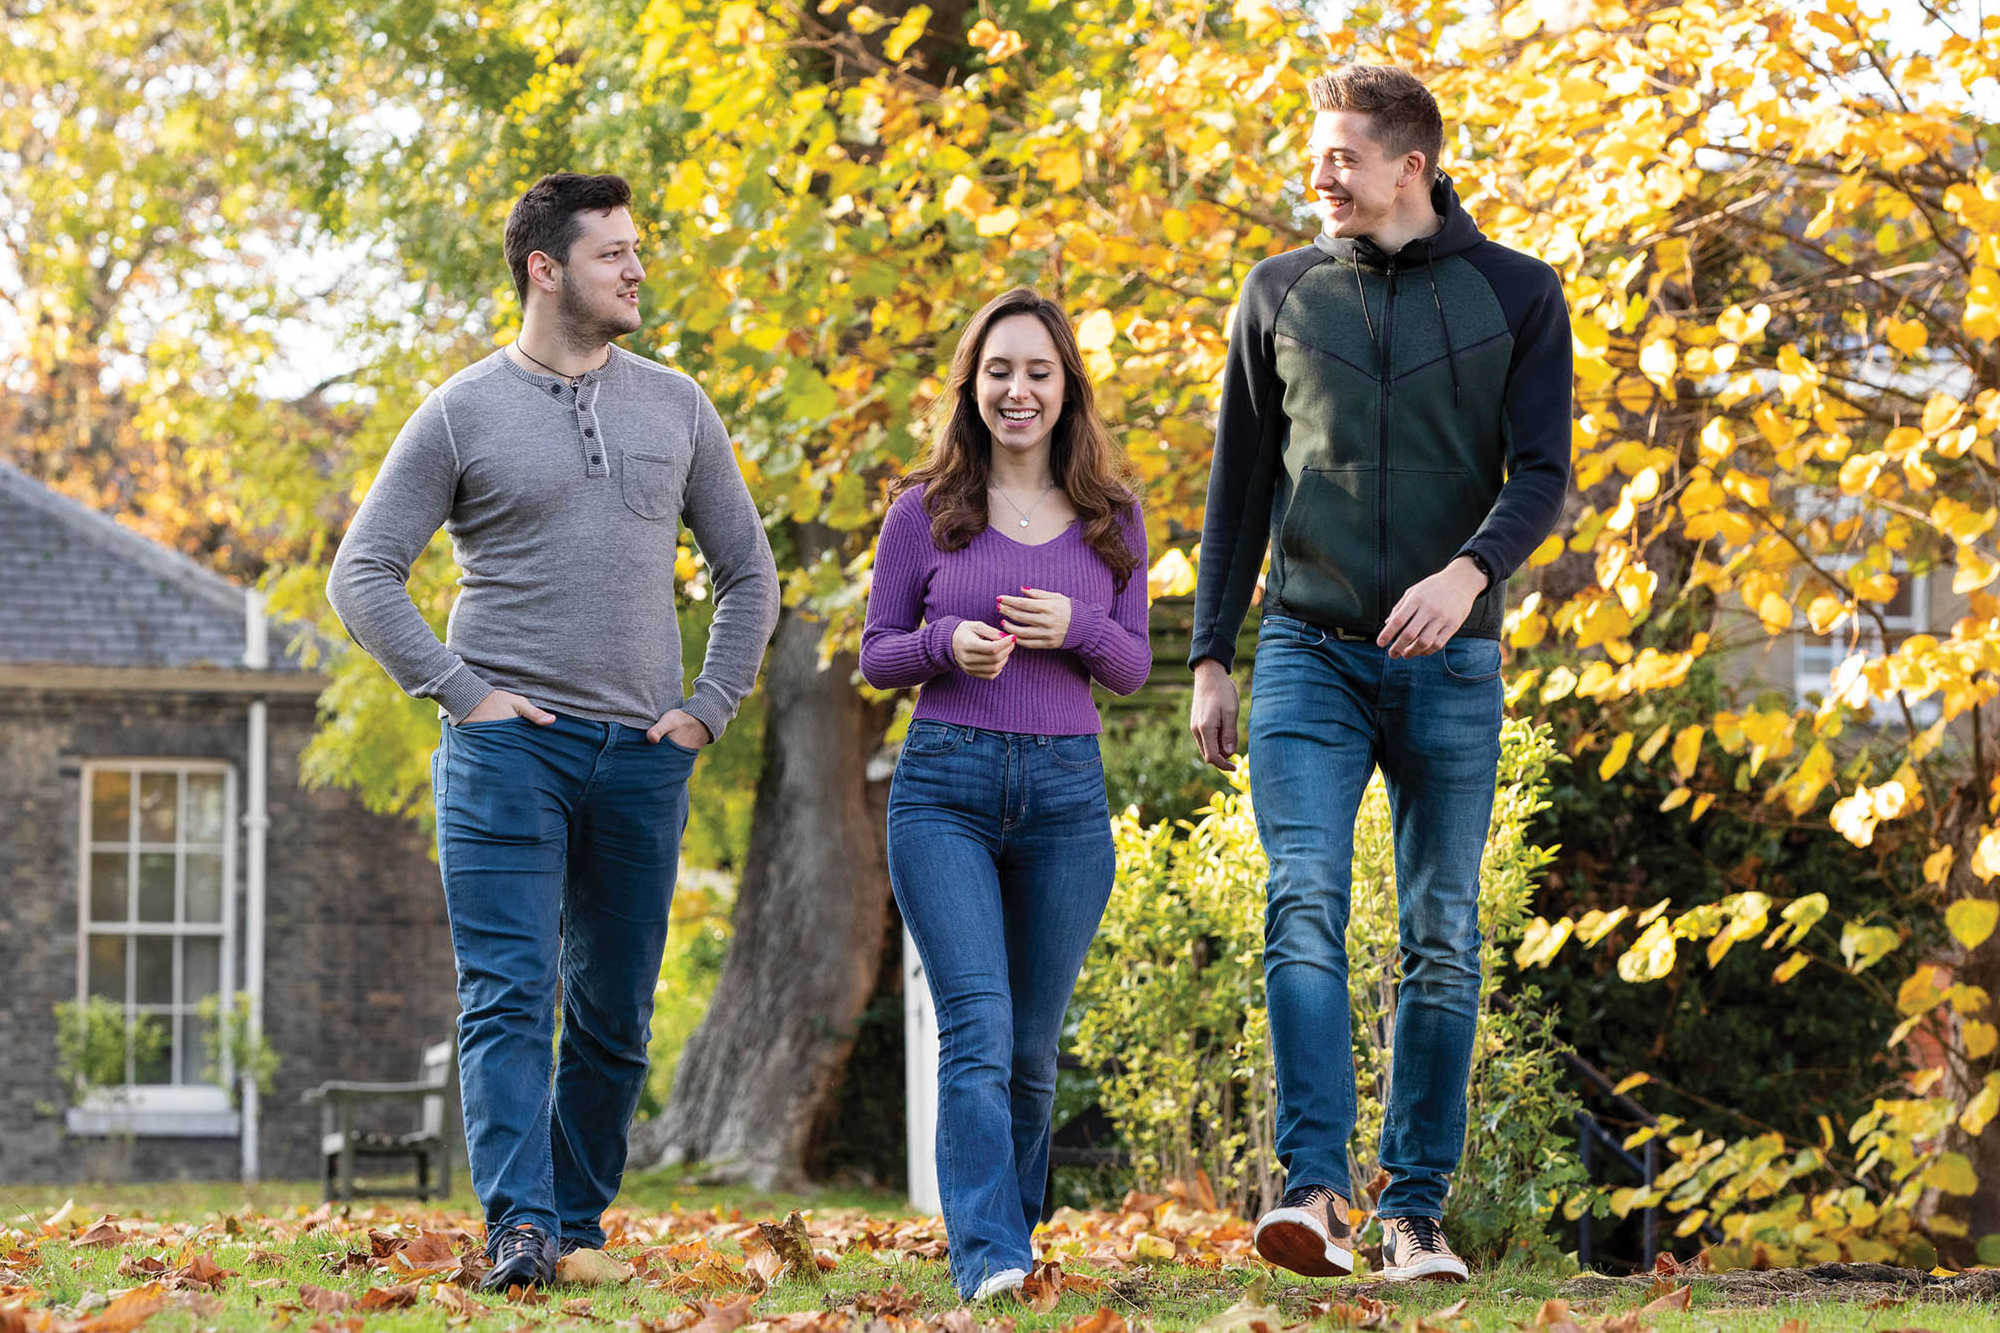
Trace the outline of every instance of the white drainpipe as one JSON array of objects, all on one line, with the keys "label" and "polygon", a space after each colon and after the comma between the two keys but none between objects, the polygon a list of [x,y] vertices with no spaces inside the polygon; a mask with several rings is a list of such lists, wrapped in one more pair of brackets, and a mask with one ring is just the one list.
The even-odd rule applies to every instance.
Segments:
[{"label": "white drainpipe", "polygon": [[[263,983],[266,870],[268,717],[266,700],[259,696],[249,703],[245,826],[245,863],[244,982],[250,1001],[249,1027],[252,1033],[261,1033]],[[260,1177],[259,1091],[252,1080],[239,1082],[241,1093],[241,1176],[244,1183],[255,1183]],[[243,665],[251,670],[269,667],[268,634],[264,594],[251,588],[245,592],[245,647]]]},{"label": "white drainpipe", "polygon": [[909,1203],[918,1210],[933,1215],[942,1211],[936,1169],[935,1144],[940,1050],[937,1023],[930,993],[915,944],[906,927],[903,933],[902,950],[905,1011],[906,1161]]}]

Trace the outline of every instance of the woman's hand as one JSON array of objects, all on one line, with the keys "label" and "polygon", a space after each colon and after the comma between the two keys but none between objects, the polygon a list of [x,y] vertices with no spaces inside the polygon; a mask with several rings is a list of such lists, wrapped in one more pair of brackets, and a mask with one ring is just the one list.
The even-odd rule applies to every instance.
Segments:
[{"label": "woman's hand", "polygon": [[951,640],[952,657],[963,671],[977,678],[991,680],[999,675],[1015,645],[1015,637],[982,622],[963,620],[954,631]]},{"label": "woman's hand", "polygon": [[1022,646],[1038,649],[1060,649],[1064,645],[1072,614],[1072,602],[1066,595],[1050,591],[1024,588],[1020,596],[1001,596],[997,600],[1003,626]]}]

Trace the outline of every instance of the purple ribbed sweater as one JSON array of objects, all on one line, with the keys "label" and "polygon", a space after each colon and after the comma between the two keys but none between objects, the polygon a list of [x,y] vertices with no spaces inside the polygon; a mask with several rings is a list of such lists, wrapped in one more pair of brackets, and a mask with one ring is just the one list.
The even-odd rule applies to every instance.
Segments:
[{"label": "purple ribbed sweater", "polygon": [[[1122,591],[1114,593],[1113,573],[1083,538],[1079,521],[1043,545],[1023,545],[990,526],[957,552],[942,552],[935,546],[918,487],[895,499],[884,521],[875,559],[860,658],[864,679],[879,689],[921,686],[914,717],[1005,732],[1051,735],[1097,734],[1102,726],[1089,688],[1092,677],[1116,694],[1129,695],[1145,682],[1152,662],[1148,620],[1146,538],[1136,504],[1120,520],[1127,545],[1141,558]],[[1024,586],[1062,593],[1072,600],[1072,619],[1061,650],[1015,649],[997,678],[984,680],[965,674],[951,655],[950,640],[961,621],[970,619],[1001,627],[996,597],[1018,594]]]}]

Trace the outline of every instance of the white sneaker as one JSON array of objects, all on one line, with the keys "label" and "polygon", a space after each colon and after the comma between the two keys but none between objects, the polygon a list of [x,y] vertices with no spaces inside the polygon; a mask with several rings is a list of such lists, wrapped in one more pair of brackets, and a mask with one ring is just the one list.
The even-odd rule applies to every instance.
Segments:
[{"label": "white sneaker", "polygon": [[980,1283],[971,1297],[971,1302],[979,1302],[1020,1290],[1028,1276],[1027,1272],[1019,1268],[1007,1268],[991,1274]]},{"label": "white sneaker", "polygon": [[1468,1279],[1468,1268],[1449,1246],[1436,1219],[1425,1217],[1382,1218],[1383,1236],[1382,1247],[1383,1277],[1391,1282],[1421,1280],[1463,1282]]}]

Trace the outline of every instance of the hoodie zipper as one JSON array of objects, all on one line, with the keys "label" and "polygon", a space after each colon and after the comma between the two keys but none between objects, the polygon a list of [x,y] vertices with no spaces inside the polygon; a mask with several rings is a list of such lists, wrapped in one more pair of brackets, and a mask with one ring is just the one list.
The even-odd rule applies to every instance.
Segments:
[{"label": "hoodie zipper", "polygon": [[1381,376],[1378,394],[1378,498],[1376,531],[1377,541],[1377,611],[1375,622],[1378,628],[1388,620],[1387,591],[1389,578],[1388,566],[1389,442],[1393,331],[1396,290],[1396,267],[1393,255],[1387,263],[1387,286],[1380,357]]}]

